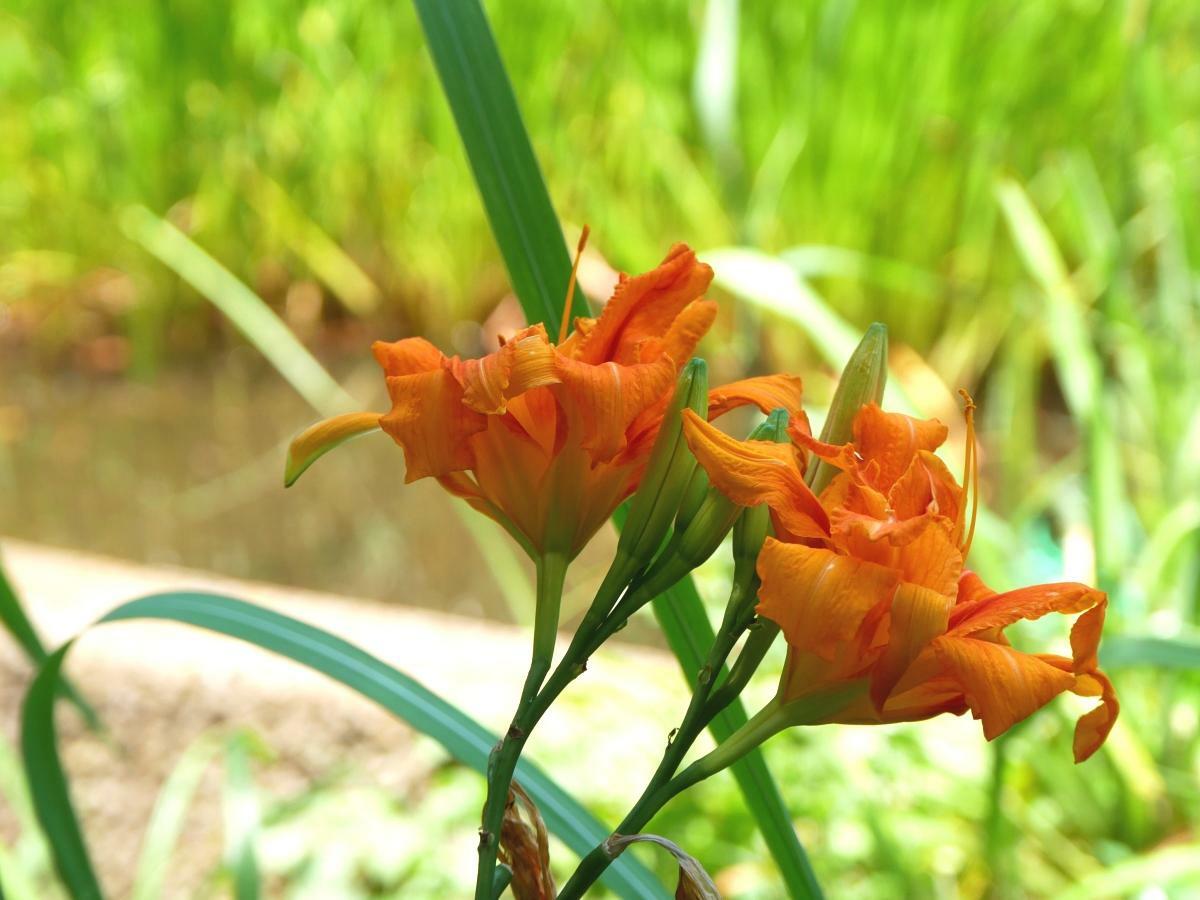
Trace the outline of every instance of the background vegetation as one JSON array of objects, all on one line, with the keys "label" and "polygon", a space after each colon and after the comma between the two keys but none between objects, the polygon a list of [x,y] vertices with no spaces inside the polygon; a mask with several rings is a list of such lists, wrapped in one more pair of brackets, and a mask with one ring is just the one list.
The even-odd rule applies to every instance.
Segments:
[{"label": "background vegetation", "polygon": [[[1200,572],[1200,279],[1200,8],[1183,0],[747,4],[494,1],[488,11],[557,209],[570,229],[590,222],[596,247],[615,268],[640,271],[681,238],[712,259],[725,294],[724,315],[703,350],[724,375],[786,366],[804,373],[817,412],[848,334],[877,319],[892,328],[895,401],[952,420],[952,388],[969,385],[982,403],[989,521],[974,562],[997,588],[1066,577],[1097,581],[1114,599],[1106,657],[1124,705],[1122,724],[1099,759],[1070,768],[1068,717],[1047,714],[992,748],[938,744],[937,729],[823,732],[780,739],[770,757],[831,896],[1115,895],[1198,884]],[[6,0],[0,19],[0,476],[3,531],[313,584],[387,594],[397,553],[423,559],[395,508],[356,518],[336,499],[311,564],[256,553],[253,521],[194,489],[209,479],[246,503],[276,468],[275,444],[308,417],[172,259],[155,252],[154,223],[171,222],[270,304],[355,394],[377,390],[359,367],[370,337],[421,333],[463,353],[475,353],[504,314],[507,280],[411,8],[348,0],[208,4],[186,0],[91,4]],[[660,827],[735,882],[734,896],[770,895],[772,880],[731,785],[705,797],[704,810],[725,809],[719,830],[685,802],[666,813]],[[241,443],[155,443],[154,458],[184,459],[152,477],[124,457],[147,423],[116,443],[133,397],[161,405],[160,423],[250,423]],[[114,491],[139,504],[165,483],[193,517],[114,538],[71,511],[65,493]],[[48,408],[80,414],[83,443],[102,452],[73,470]],[[229,521],[248,521],[242,549],[230,549]],[[856,741],[862,766],[837,765]],[[1028,628],[1031,644],[1062,638]],[[519,601],[484,611],[512,617]]]}]

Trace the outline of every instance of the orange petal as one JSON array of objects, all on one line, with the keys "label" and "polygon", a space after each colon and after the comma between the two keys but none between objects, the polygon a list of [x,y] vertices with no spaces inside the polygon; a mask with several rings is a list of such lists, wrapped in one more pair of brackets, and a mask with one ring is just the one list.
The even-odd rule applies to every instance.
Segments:
[{"label": "orange petal", "polygon": [[1076,673],[1098,671],[1098,650],[1107,607],[1107,595],[1097,591],[1099,598],[1094,606],[1078,618],[1072,627],[1070,639],[1073,659],[1073,669]]},{"label": "orange petal", "polygon": [[407,465],[406,483],[422,477],[444,475],[454,471],[472,468],[473,456],[467,438],[486,428],[487,418],[463,405],[463,387],[447,368],[441,367],[435,370],[411,375],[388,377],[387,383],[393,404],[392,410],[381,418],[380,425],[404,450]]},{"label": "orange petal", "polygon": [[[965,603],[961,602],[951,611],[950,634],[966,636],[994,628],[1002,628],[1022,619],[1036,619],[1053,612],[1068,614],[1081,612],[1106,601],[1102,592],[1078,583],[1055,583],[1027,587]],[[1098,625],[1104,621],[1101,613],[1094,640],[1099,641]]]},{"label": "orange petal", "polygon": [[553,455],[559,443],[560,429],[563,425],[562,418],[556,398],[550,388],[536,388],[509,399],[507,409],[508,415],[520,425],[524,431],[541,449],[547,456]]},{"label": "orange petal", "polygon": [[996,592],[989,588],[975,572],[968,570],[964,570],[959,581],[956,600],[956,605],[966,607],[975,605],[984,600],[996,596]]},{"label": "orange petal", "polygon": [[757,570],[762,583],[757,611],[778,624],[792,649],[815,654],[826,660],[832,660],[841,646],[854,637],[870,611],[890,598],[898,586],[895,574],[884,568],[822,549],[817,549],[767,538],[758,560]]},{"label": "orange petal", "polygon": [[1077,763],[1085,761],[1103,744],[1114,724],[1119,712],[1119,705],[1113,686],[1105,674],[1098,669],[1079,671],[1075,660],[1052,654],[1039,654],[1038,658],[1064,672],[1076,674],[1071,691],[1079,696],[1100,698],[1100,704],[1079,719],[1076,726],[1073,744],[1074,757]]},{"label": "orange petal", "polygon": [[386,376],[400,376],[416,374],[433,370],[440,367],[445,357],[434,345],[424,338],[416,337],[393,342],[376,341],[372,346],[373,353]]},{"label": "orange petal", "polygon": [[1081,717],[1077,722],[1073,742],[1074,759],[1078,763],[1085,761],[1103,744],[1111,730],[1119,713],[1119,704],[1112,685],[1108,678],[1097,669],[1088,674],[1098,683],[1100,688],[1101,704]]},{"label": "orange petal", "polygon": [[985,738],[991,740],[1039,709],[1060,693],[1071,689],[1075,681],[1072,675],[1033,655],[1021,653],[1010,647],[972,638],[945,636],[934,640],[932,646],[953,678],[961,685],[968,706],[982,722]]},{"label": "orange petal", "polygon": [[932,640],[945,633],[952,599],[937,591],[903,581],[897,589],[891,603],[888,643],[883,655],[871,673],[870,696],[877,709],[882,710],[888,697],[909,667]]},{"label": "orange petal", "polygon": [[640,348],[645,341],[665,338],[678,315],[692,301],[701,297],[711,282],[713,275],[711,268],[697,260],[694,253],[685,245],[679,244],[673,247],[659,267],[645,274],[634,277],[623,276],[614,293],[595,324],[578,345],[577,358],[583,363],[598,364],[610,361],[626,364],[639,362]]},{"label": "orange petal", "polygon": [[520,331],[497,351],[481,358],[463,361],[455,360],[452,367],[464,389],[464,401],[468,407],[484,414],[503,414],[506,410],[508,400],[533,388],[556,383],[558,379],[555,370],[555,354],[542,325],[538,324]]},{"label": "orange petal", "polygon": [[696,300],[687,305],[674,320],[661,344],[661,351],[671,357],[677,367],[682,367],[692,357],[701,338],[706,334],[716,317],[718,309],[715,302],[704,300]]},{"label": "orange petal", "polygon": [[743,506],[769,505],[782,536],[797,539],[806,537],[823,538],[828,535],[829,523],[825,510],[805,483],[791,445],[761,441],[740,441],[726,435],[690,410],[684,410],[683,421],[685,438],[697,460],[705,469],[714,485],[736,504]]},{"label": "orange petal", "polygon": [[558,355],[556,370],[572,402],[572,426],[577,422],[583,430],[582,446],[591,453],[593,460],[599,462],[610,460],[626,446],[628,429],[640,414],[670,394],[675,382],[675,365],[669,357],[661,356],[658,361],[627,366],[610,361],[599,365],[593,365]]},{"label": "orange petal", "polygon": [[793,427],[808,433],[808,420],[802,405],[802,382],[799,376],[784,374],[777,374],[740,380],[710,391],[709,397],[708,420],[714,420],[732,409],[753,404],[766,414],[777,408],[784,408],[789,413],[789,434]]},{"label": "orange petal", "polygon": [[936,420],[919,420],[901,414],[884,412],[878,405],[869,404],[862,407],[855,418],[853,426],[854,444],[860,456],[867,462],[876,461],[880,467],[875,485],[882,490],[887,490],[903,475],[918,451],[933,451],[944,442],[948,433],[946,426]]},{"label": "orange petal", "polygon": [[894,564],[904,580],[927,587],[950,598],[955,596],[963,564],[962,552],[953,539],[952,522],[939,517],[927,516],[923,518],[924,525],[914,539],[897,548]]},{"label": "orange petal", "polygon": [[852,474],[857,473],[861,463],[853,444],[836,445],[823,442],[814,437],[809,433],[802,432],[790,433],[793,440],[798,444],[820,459],[830,463],[845,472]]},{"label": "orange petal", "polygon": [[320,456],[349,439],[380,428],[380,414],[363,412],[339,415],[311,426],[295,438],[289,447],[284,479],[285,487],[290,487]]},{"label": "orange petal", "polygon": [[905,519],[931,513],[956,520],[961,503],[962,491],[944,463],[935,455],[927,451],[921,451],[916,454],[903,474],[891,487],[888,496],[888,503],[897,517]]}]

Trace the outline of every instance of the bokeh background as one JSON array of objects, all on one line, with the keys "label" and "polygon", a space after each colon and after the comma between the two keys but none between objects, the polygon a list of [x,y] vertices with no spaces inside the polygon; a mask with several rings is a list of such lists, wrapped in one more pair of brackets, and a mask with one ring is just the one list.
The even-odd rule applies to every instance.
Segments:
[{"label": "bokeh background", "polygon": [[[817,422],[848,344],[872,320],[890,326],[893,404],[958,424],[954,389],[968,386],[979,401],[987,515],[972,563],[996,589],[1065,578],[1098,583],[1112,598],[1105,657],[1124,707],[1113,741],[1087,766],[1070,765],[1071,703],[1062,702],[993,746],[940,725],[828,730],[778,738],[768,755],[830,897],[1172,896],[1200,890],[1200,638],[1200,7],[1189,0],[761,3],[490,0],[486,6],[555,205],[571,238],[592,226],[582,285],[599,300],[613,270],[644,271],[682,239],[716,267],[722,315],[702,348],[720,380],[784,368],[802,373]],[[367,352],[370,340],[421,334],[464,356],[488,349],[520,316],[412,8],[367,1],[3,0],[0,28],[0,534],[44,543],[518,624],[528,622],[529,573],[502,538],[426,484],[404,487],[401,455],[384,441],[364,441],[296,491],[279,490],[282,447],[326,402],[271,334],[232,324],[261,298],[358,404],[380,408],[385,392]],[[435,767],[423,802],[398,804],[385,788],[320,778],[272,794],[274,824],[318,856],[338,804],[468,841],[478,801],[474,775]],[[668,809],[655,826],[705,861],[731,897],[779,897],[768,859],[730,781]],[[331,896],[430,896],[462,884],[418,840],[397,841],[404,865],[378,867],[353,855]],[[575,572],[568,614],[584,606],[612,538],[602,534]],[[314,869],[288,860],[275,883],[281,896],[301,896]],[[627,726],[662,733],[679,711],[642,709]],[[578,788],[610,820],[622,812],[603,783]],[[1021,632],[1030,647],[1063,641],[1057,622]],[[44,856],[16,852],[32,879],[47,879]],[[701,573],[716,600],[724,557]],[[657,632],[647,619],[628,638],[654,647]],[[37,841],[14,823],[5,841]]]}]

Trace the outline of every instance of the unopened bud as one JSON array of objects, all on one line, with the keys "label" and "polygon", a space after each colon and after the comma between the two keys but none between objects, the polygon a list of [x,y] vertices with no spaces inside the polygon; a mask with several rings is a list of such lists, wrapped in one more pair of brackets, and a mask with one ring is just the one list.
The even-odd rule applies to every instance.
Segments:
[{"label": "unopened bud", "polygon": [[[668,545],[648,571],[639,590],[651,596],[662,592],[709,558],[732,528],[743,510],[714,487],[709,486],[698,508],[681,531],[678,526]],[[784,409],[776,409],[749,435],[748,440],[786,442],[788,415]]]},{"label": "unopened bud", "polygon": [[640,485],[631,500],[628,516],[618,542],[618,553],[623,553],[640,564],[648,562],[659,549],[697,466],[682,434],[682,409],[689,408],[702,417],[707,416],[708,400],[707,366],[702,359],[692,359],[680,372],[673,398],[664,416]]},{"label": "unopened bud", "polygon": [[[878,404],[882,401],[887,375],[888,336],[886,326],[881,323],[872,323],[846,365],[836,388],[820,438],[823,443],[843,444],[851,440],[853,422],[860,408],[867,404]],[[807,481],[813,492],[819,494],[839,471],[837,467],[823,460],[817,460],[808,472]]]},{"label": "unopened bud", "polygon": [[687,486],[684,491],[675,520],[675,531],[681,533],[686,530],[703,503],[710,489],[710,482],[707,472],[702,466],[696,465]]}]

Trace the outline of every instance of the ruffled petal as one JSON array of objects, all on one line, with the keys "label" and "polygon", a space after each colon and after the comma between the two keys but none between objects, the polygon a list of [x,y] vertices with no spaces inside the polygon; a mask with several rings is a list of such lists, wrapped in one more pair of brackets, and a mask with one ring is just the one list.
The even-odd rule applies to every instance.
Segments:
[{"label": "ruffled petal", "polygon": [[1107,609],[1107,596],[1101,592],[1095,591],[1098,596],[1094,606],[1078,618],[1072,627],[1070,639],[1073,659],[1073,668],[1076,673],[1098,671],[1098,650]]},{"label": "ruffled petal", "polygon": [[927,516],[923,518],[924,526],[912,540],[897,547],[894,565],[901,574],[903,580],[929,588],[951,598],[955,596],[963,564],[961,549],[953,540],[952,523],[940,517]]},{"label": "ruffled petal", "polygon": [[805,483],[791,445],[760,441],[740,441],[725,434],[690,410],[685,410],[683,417],[684,435],[696,459],[707,472],[712,483],[733,502],[742,506],[769,505],[781,537],[799,538],[823,538],[828,535],[829,521],[825,510]]},{"label": "ruffled petal", "polygon": [[888,504],[898,518],[904,519],[916,517],[928,513],[943,516],[953,521],[957,518],[962,496],[962,490],[943,462],[935,455],[927,451],[921,451],[916,454],[903,474],[891,487],[888,493]]},{"label": "ruffled petal", "polygon": [[648,340],[663,339],[668,333],[675,319],[688,304],[702,296],[711,282],[713,275],[711,268],[697,260],[693,251],[684,244],[676,244],[660,266],[650,272],[634,277],[623,276],[614,293],[594,325],[577,345],[575,351],[580,361],[594,365],[611,361],[623,364],[637,363],[641,357],[641,346]]},{"label": "ruffled petal", "polygon": [[875,485],[882,490],[888,490],[905,472],[918,451],[933,451],[945,441],[948,433],[947,427],[937,420],[920,420],[901,414],[884,412],[878,405],[869,404],[862,407],[856,416],[853,425],[853,442],[860,456],[867,462],[877,462],[879,469]]},{"label": "ruffled petal", "polygon": [[486,428],[487,417],[468,408],[463,402],[463,387],[448,368],[440,367],[434,370],[410,375],[388,377],[387,383],[393,404],[392,410],[380,419],[380,425],[404,450],[406,462],[406,483],[428,476],[439,476],[473,467],[473,457],[468,438]]},{"label": "ruffled petal", "polygon": [[959,580],[955,606],[961,606],[965,608],[972,608],[981,601],[996,596],[996,592],[987,586],[982,580],[977,573],[969,570],[964,570]]},{"label": "ruffled petal", "polygon": [[951,676],[961,685],[966,702],[976,718],[982,721],[985,739],[992,740],[1039,709],[1060,693],[1071,690],[1075,682],[1074,676],[1033,655],[1022,653],[1008,646],[970,638],[946,636],[935,639],[932,645]]},{"label": "ruffled petal", "polygon": [[661,344],[661,351],[671,357],[677,367],[682,367],[693,355],[700,340],[707,332],[715,320],[718,309],[716,302],[704,300],[696,300],[688,304],[674,320]]},{"label": "ruffled petal", "polygon": [[952,598],[934,590],[903,581],[897,588],[891,604],[888,643],[882,656],[871,671],[870,696],[877,709],[882,710],[888,697],[910,666],[934,639],[945,633]]},{"label": "ruffled petal", "polygon": [[552,391],[546,387],[527,391],[510,399],[507,406],[508,415],[519,424],[529,438],[548,456],[552,455],[560,444],[564,425],[557,401]]},{"label": "ruffled petal", "polygon": [[[950,622],[950,634],[965,636],[996,628],[1002,628],[1022,619],[1036,619],[1053,612],[1068,614],[1078,613],[1106,602],[1105,593],[1078,583],[1055,583],[1027,587],[966,602],[959,602],[952,611]],[[1100,630],[1096,627],[1095,638],[1098,643]],[[1104,618],[1101,613],[1097,624],[1102,624]]]},{"label": "ruffled petal", "polygon": [[445,357],[437,347],[424,338],[415,337],[393,342],[376,341],[372,346],[373,354],[386,375],[391,377],[409,375],[430,371],[440,368]]},{"label": "ruffled petal", "polygon": [[663,355],[655,362],[625,366],[611,361],[597,366],[558,355],[556,371],[568,394],[575,414],[572,418],[572,425],[582,428],[582,446],[590,452],[594,461],[601,462],[610,460],[626,447],[628,430],[638,416],[670,394],[675,383],[675,365],[669,357]]},{"label": "ruffled petal", "polygon": [[818,458],[833,465],[845,473],[855,475],[858,471],[862,461],[859,457],[853,444],[836,445],[823,442],[812,436],[810,432],[798,432],[791,435],[793,440],[799,445]]},{"label": "ruffled petal", "polygon": [[898,585],[896,575],[887,569],[828,551],[768,538],[758,558],[757,570],[762,583],[757,611],[780,626],[789,645],[796,651],[814,654],[826,660],[833,660],[840,648],[856,635],[871,610],[889,600]]},{"label": "ruffled petal", "polygon": [[1073,742],[1073,753],[1076,763],[1083,762],[1096,752],[1106,739],[1116,721],[1119,711],[1119,703],[1110,680],[1098,668],[1085,676],[1078,677],[1075,692],[1088,696],[1096,696],[1095,688],[1087,681],[1094,682],[1101,700],[1100,705],[1083,715],[1077,722]]},{"label": "ruffled petal", "polygon": [[809,423],[802,404],[803,393],[801,377],[788,374],[779,374],[743,379],[709,391],[708,417],[710,421],[735,408],[753,404],[766,415],[776,408],[784,408],[789,415],[789,435],[794,429],[803,433],[809,433]]},{"label": "ruffled petal", "polygon": [[557,383],[554,349],[550,343],[543,326],[539,324],[520,331],[497,351],[481,358],[463,361],[453,360],[452,370],[463,386],[465,405],[478,412],[491,415],[504,414],[509,400],[533,388]]}]

